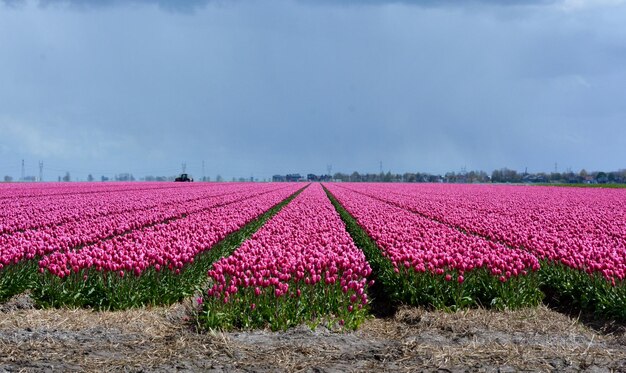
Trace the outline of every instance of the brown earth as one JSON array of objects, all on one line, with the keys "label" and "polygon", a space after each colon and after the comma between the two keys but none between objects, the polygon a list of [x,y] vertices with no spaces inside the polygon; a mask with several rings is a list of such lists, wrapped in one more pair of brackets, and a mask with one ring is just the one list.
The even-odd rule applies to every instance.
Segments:
[{"label": "brown earth", "polygon": [[500,312],[484,310],[470,310],[451,313],[403,307],[392,318],[367,320],[357,332],[335,332],[319,326],[314,332],[304,325],[284,332],[257,331],[224,333],[220,332],[197,333],[191,321],[191,302],[166,308],[155,308],[115,312],[95,312],[87,310],[38,310],[26,293],[0,305],[0,371],[198,371],[221,372],[265,371],[322,372],[367,371],[440,371],[444,372],[521,371],[588,371],[597,372],[626,371],[626,334],[623,326],[600,323],[585,323],[542,306],[534,309]]}]

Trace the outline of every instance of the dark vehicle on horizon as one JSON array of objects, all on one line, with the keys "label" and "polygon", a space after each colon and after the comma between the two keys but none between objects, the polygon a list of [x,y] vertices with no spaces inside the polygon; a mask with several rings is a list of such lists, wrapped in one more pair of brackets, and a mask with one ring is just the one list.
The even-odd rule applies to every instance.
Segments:
[{"label": "dark vehicle on horizon", "polygon": [[180,177],[175,178],[175,182],[193,182],[193,178],[190,178],[188,174],[184,173],[179,176]]}]

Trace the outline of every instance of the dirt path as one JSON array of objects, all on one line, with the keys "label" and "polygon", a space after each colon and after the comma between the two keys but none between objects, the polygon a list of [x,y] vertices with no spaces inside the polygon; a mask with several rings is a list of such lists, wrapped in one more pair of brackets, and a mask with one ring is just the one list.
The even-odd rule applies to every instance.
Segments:
[{"label": "dirt path", "polygon": [[211,372],[274,371],[342,372],[347,371],[405,371],[436,370],[457,372],[538,370],[547,371],[626,371],[626,336],[623,327],[613,327],[613,333],[596,331],[571,318],[543,307],[512,312],[473,310],[451,313],[425,311],[421,309],[402,309],[389,319],[370,319],[356,332],[338,333],[319,326],[314,332],[304,326],[284,332],[274,333],[266,331],[197,334],[188,320],[189,312],[185,305],[118,312],[94,312],[86,310],[36,310],[27,296],[22,295],[0,306],[0,371],[207,371]]}]

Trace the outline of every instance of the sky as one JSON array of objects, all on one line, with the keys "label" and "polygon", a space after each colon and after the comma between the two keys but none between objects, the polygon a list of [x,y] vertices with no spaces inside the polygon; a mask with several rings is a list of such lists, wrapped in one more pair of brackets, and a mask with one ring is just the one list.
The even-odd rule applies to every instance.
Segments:
[{"label": "sky", "polygon": [[195,177],[253,177],[260,180],[287,173],[326,173],[330,164],[333,172],[413,172],[445,173],[449,171],[509,169],[533,172],[626,169],[626,0],[487,1],[419,0],[392,1],[378,0],[189,0],[88,0],[0,0],[0,174],[19,178],[23,159],[26,175],[37,175],[42,161],[44,180],[54,180],[68,172],[75,181],[128,172],[138,178],[148,175],[176,175],[183,167]]}]

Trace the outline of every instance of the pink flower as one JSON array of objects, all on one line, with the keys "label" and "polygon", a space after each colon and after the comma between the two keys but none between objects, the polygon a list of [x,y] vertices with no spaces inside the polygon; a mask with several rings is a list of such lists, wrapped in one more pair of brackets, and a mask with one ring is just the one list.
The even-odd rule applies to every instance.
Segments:
[{"label": "pink flower", "polygon": [[[267,287],[274,287],[273,296],[279,298],[286,295],[293,297],[302,297],[301,286],[340,286],[343,294],[348,294],[353,303],[359,302],[359,297],[366,300],[364,289],[367,283],[366,275],[371,274],[371,269],[362,252],[358,249],[345,229],[344,224],[319,184],[313,184],[308,187],[263,226],[249,239],[244,242],[231,256],[223,258],[213,264],[213,269],[207,274],[214,283],[222,285],[235,284],[242,288],[255,286],[255,283]],[[258,296],[262,291],[256,286],[253,293]]]}]

